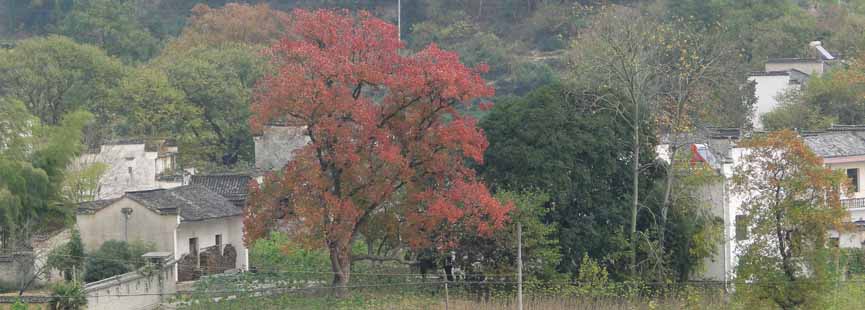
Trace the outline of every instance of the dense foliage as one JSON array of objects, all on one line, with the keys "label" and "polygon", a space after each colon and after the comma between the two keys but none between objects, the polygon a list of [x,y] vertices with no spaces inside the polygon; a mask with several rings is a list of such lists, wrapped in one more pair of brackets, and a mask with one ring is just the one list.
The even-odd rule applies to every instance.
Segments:
[{"label": "dense foliage", "polygon": [[275,226],[274,215],[281,212],[302,226],[295,231],[298,238],[309,240],[328,250],[331,258],[334,286],[345,286],[349,283],[352,261],[358,259],[351,252],[351,244],[360,234],[360,230],[375,219],[384,221],[380,226],[396,227],[391,237],[414,249],[432,246],[447,249],[457,242],[459,233],[489,236],[504,225],[511,207],[494,199],[472,169],[466,166],[468,160],[481,161],[487,142],[475,119],[458,112],[457,108],[480,98],[492,96],[493,91],[479,75],[485,67],[469,68],[460,63],[457,54],[441,50],[432,45],[414,54],[403,55],[399,50],[402,44],[396,36],[396,27],[365,13],[356,17],[346,12],[322,10],[311,12],[295,9],[290,26],[292,33],[267,51],[276,65],[276,74],[265,77],[253,109],[252,125],[258,130],[272,122],[289,122],[303,127],[311,142],[297,150],[280,175],[273,175],[254,188],[244,223],[247,243],[262,237]]},{"label": "dense foliage", "polygon": [[83,112],[72,113],[64,116],[57,126],[41,125],[38,119],[28,114],[25,107],[19,100],[0,98],[0,158],[0,242],[3,248],[31,248],[30,239],[33,235],[46,232],[63,226],[70,214],[71,208],[66,208],[62,194],[62,187],[66,165],[81,149],[80,137],[82,129],[90,119],[90,115]]},{"label": "dense foliage", "polygon": [[151,244],[136,242],[128,243],[123,241],[113,240],[108,240],[101,245],[99,249],[87,255],[84,278],[84,282],[92,282],[133,271],[144,266],[145,261],[141,256],[146,253],[154,250],[156,248]]},{"label": "dense foliage", "polygon": [[831,279],[827,266],[829,261],[828,240],[829,231],[844,232],[848,215],[840,201],[846,179],[844,175],[823,166],[822,160],[806,147],[804,142],[791,131],[778,131],[763,137],[756,137],[742,144],[750,148],[744,163],[736,167],[734,193],[743,196],[744,219],[749,238],[737,242],[737,248],[743,253],[737,271],[737,278],[762,284],[753,293],[753,304],[758,305],[769,299],[781,309],[820,308],[821,296],[832,289],[827,280]]}]

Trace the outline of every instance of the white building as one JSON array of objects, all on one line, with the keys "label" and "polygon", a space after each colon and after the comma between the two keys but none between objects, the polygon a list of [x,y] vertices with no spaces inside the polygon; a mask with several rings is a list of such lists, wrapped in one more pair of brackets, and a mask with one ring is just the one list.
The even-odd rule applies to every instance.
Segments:
[{"label": "white building", "polygon": [[[730,281],[735,275],[735,268],[740,254],[737,249],[737,242],[747,241],[749,229],[738,220],[743,216],[742,205],[745,198],[743,194],[737,194],[733,192],[732,178],[736,167],[745,163],[742,158],[748,154],[748,149],[735,146],[739,137],[734,135],[713,133],[704,133],[696,138],[690,137],[681,141],[685,145],[697,143],[700,153],[710,152],[715,160],[709,166],[720,167],[716,171],[722,177],[717,183],[709,185],[702,189],[699,195],[711,210],[712,214],[724,221],[722,243],[718,245],[715,255],[704,261],[705,269],[692,277],[699,280]],[[842,197],[842,204],[849,212],[849,223],[853,224],[854,230],[840,234],[832,232],[830,236],[841,248],[858,248],[865,247],[865,181],[863,177],[865,170],[865,126],[836,126],[826,132],[803,134],[803,141],[814,153],[822,158],[826,166],[832,169],[841,170],[850,178],[853,189],[850,197]],[[659,145],[659,154],[663,156],[666,145]]]},{"label": "white building", "polygon": [[804,84],[809,75],[795,69],[781,71],[754,72],[749,75],[748,80],[755,83],[755,96],[757,99],[752,121],[755,128],[759,130],[763,128],[761,118],[765,114],[773,110],[779,105],[781,96],[788,92],[799,90],[802,84]]},{"label": "white building", "polygon": [[780,58],[768,59],[764,67],[764,71],[749,73],[748,80],[755,83],[755,95],[757,99],[755,111],[752,119],[755,129],[762,129],[761,116],[779,106],[779,97],[787,92],[798,89],[812,76],[819,76],[827,71],[836,58],[823,48],[819,40],[808,44],[813,52],[813,57],[807,58]]},{"label": "white building", "polygon": [[182,177],[177,166],[176,160],[178,149],[171,141],[159,140],[148,141],[137,140],[133,141],[119,141],[102,145],[99,149],[88,152],[75,159],[70,165],[69,170],[80,170],[97,163],[105,165],[106,170],[96,184],[96,200],[100,200],[121,197],[125,192],[176,187],[182,185]]},{"label": "white building", "polygon": [[848,177],[852,186],[850,197],[842,197],[842,205],[850,212],[850,223],[854,224],[854,230],[840,235],[833,233],[832,238],[843,248],[860,248],[865,247],[865,181],[863,181],[863,173],[865,173],[865,126],[841,126],[835,125],[828,132],[803,136],[804,141],[818,156],[822,157],[825,165],[831,169],[843,171]]},{"label": "white building", "polygon": [[184,269],[193,270],[212,268],[212,263],[230,262],[230,266],[221,269],[233,269],[246,270],[248,266],[248,251],[243,242],[243,211],[226,198],[201,186],[192,185],[169,189],[129,192],[118,198],[89,202],[80,204],[77,214],[77,225],[86,250],[93,251],[109,240],[138,241],[154,244],[157,251],[173,253],[174,258],[180,259],[179,281],[184,279]]}]

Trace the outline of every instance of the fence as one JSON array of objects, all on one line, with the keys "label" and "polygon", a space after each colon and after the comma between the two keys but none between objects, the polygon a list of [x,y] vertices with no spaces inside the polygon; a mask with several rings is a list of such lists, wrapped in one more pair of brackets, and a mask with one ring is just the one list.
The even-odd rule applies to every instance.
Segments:
[{"label": "fence", "polygon": [[[232,278],[208,279],[178,305],[180,309],[202,310],[209,309],[426,309],[467,310],[516,309],[516,283],[508,278],[491,279],[486,281],[465,281],[447,282],[439,278],[422,279],[412,275],[400,276],[396,275],[380,283],[353,284],[343,289],[329,287],[326,283],[305,281],[290,281]],[[603,286],[581,285],[568,282],[543,284],[530,282],[526,284],[522,309],[646,309],[652,307],[663,309],[698,308],[709,309],[726,308],[729,297],[723,283],[668,284],[658,285],[607,284]]]}]

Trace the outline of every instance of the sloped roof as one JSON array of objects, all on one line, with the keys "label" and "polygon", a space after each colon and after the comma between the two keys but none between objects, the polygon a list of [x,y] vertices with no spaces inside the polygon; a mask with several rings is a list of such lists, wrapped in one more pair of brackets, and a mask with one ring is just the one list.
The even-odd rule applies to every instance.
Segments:
[{"label": "sloped roof", "polygon": [[803,138],[807,146],[817,155],[824,158],[855,156],[865,155],[865,131],[829,131],[829,132],[807,135],[806,134]]},{"label": "sloped roof", "polygon": [[213,175],[191,175],[190,184],[202,186],[224,197],[233,203],[235,206],[243,208],[245,204],[248,193],[248,185],[252,178],[249,174],[215,174]]},{"label": "sloped roof", "polygon": [[182,221],[196,221],[240,215],[242,214],[242,210],[233,204],[227,199],[212,191],[202,186],[196,185],[190,185],[167,189],[162,189],[146,191],[132,192],[128,192],[125,196],[152,210],[162,213],[170,213],[179,212]]},{"label": "sloped roof", "polygon": [[664,134],[661,138],[661,144],[669,144],[675,141],[680,145],[695,144],[701,144],[706,145],[713,154],[723,160],[729,158],[730,150],[735,146],[735,142],[739,140],[743,135],[741,130],[736,128],[702,127],[692,132],[684,133],[680,133],[674,141],[673,136]]},{"label": "sloped roof", "polygon": [[78,204],[78,213],[90,213],[98,211],[108,206],[121,199],[122,198],[115,198],[111,199],[106,199],[93,201],[83,202]]}]

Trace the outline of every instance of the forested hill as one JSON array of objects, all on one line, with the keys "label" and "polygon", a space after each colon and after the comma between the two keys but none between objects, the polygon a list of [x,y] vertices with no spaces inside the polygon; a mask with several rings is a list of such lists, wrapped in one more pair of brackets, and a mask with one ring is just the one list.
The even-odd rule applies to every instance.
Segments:
[{"label": "forested hill", "polygon": [[[847,55],[855,54],[865,42],[862,32],[865,28],[865,1],[857,0],[659,0],[655,1],[525,0],[414,0],[402,2],[403,37],[411,47],[423,46],[431,42],[459,51],[468,63],[485,61],[493,66],[490,74],[516,84],[505,88],[528,89],[523,83],[532,83],[526,75],[544,75],[546,68],[525,64],[534,60],[553,58],[569,46],[572,39],[585,24],[585,18],[601,6],[622,5],[635,7],[660,20],[691,19],[703,25],[720,25],[737,36],[730,44],[740,45],[747,62],[757,69],[767,57],[795,57],[807,54],[806,41],[822,40],[832,51]],[[112,54],[130,62],[145,62],[157,54],[161,46],[181,31],[196,4],[204,4],[214,8],[224,6],[228,1],[162,0],[0,0],[0,12],[7,12],[0,19],[0,36],[10,40],[54,33],[72,37],[79,41],[100,44]],[[397,0],[272,0],[268,1],[237,1],[252,3],[268,3],[274,8],[286,11],[296,7],[364,9],[379,17],[396,22]]]},{"label": "forested hill", "polygon": [[[159,0],[0,0],[0,44],[8,53],[0,61],[0,96],[21,100],[33,114],[50,124],[57,123],[65,113],[83,108],[95,114],[101,127],[90,131],[87,136],[93,141],[132,136],[169,136],[201,147],[193,160],[225,167],[250,160],[252,155],[249,129],[245,125],[254,85],[266,70],[264,61],[255,55],[284,33],[282,20],[292,8],[337,8],[365,10],[378,17],[397,23],[397,0],[328,0],[254,1],[241,5],[227,1]],[[793,0],[669,0],[635,1],[508,0],[401,1],[401,35],[409,50],[418,50],[432,43],[457,52],[467,65],[489,64],[489,71],[483,76],[495,86],[497,101],[511,95],[521,96],[541,86],[592,78],[580,70],[583,37],[592,36],[591,21],[600,13],[615,7],[635,12],[659,29],[686,30],[681,36],[700,36],[712,45],[736,51],[734,57],[724,57],[722,78],[704,92],[707,110],[694,119],[701,126],[748,127],[753,94],[747,86],[747,72],[760,69],[767,58],[809,56],[808,42],[820,40],[832,53],[855,56],[865,43],[865,1]],[[802,107],[813,114],[808,123],[821,124],[834,119],[822,108]],[[45,59],[52,59],[64,71],[44,71]],[[788,124],[797,120],[782,114],[776,123]],[[3,66],[33,69],[4,71]],[[69,82],[63,89],[44,87]],[[24,98],[41,91],[39,100]],[[700,45],[690,52],[704,53]]]}]

